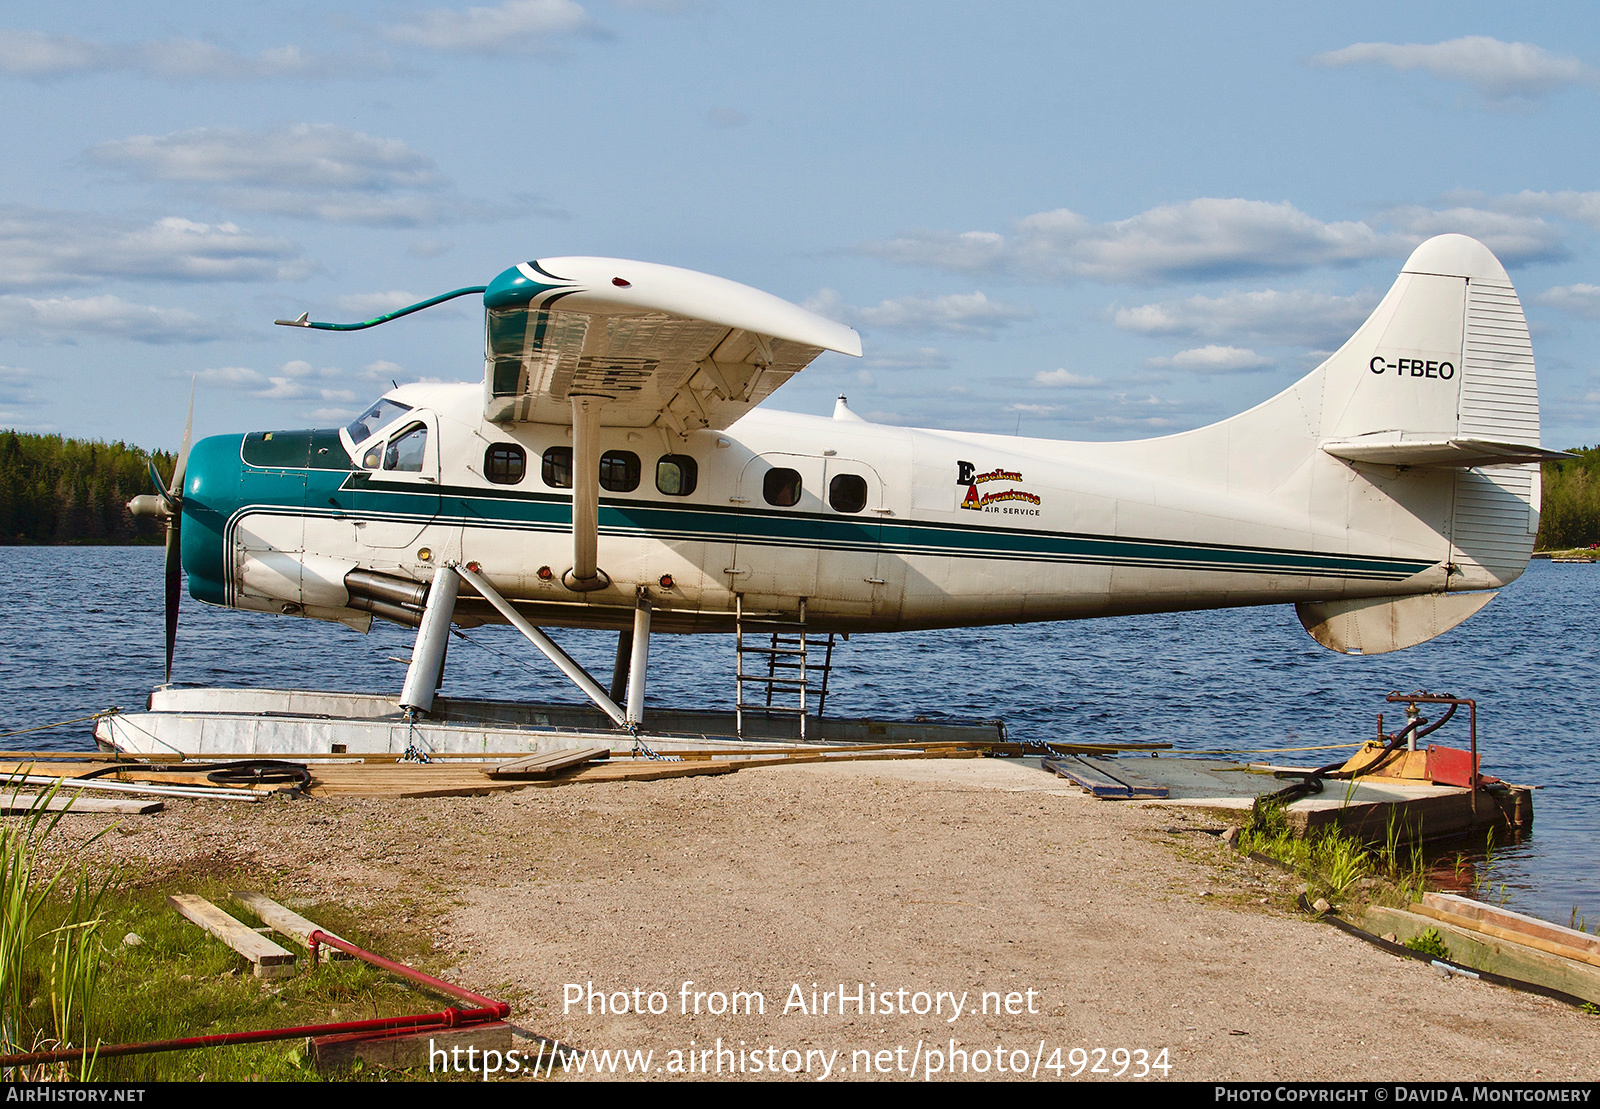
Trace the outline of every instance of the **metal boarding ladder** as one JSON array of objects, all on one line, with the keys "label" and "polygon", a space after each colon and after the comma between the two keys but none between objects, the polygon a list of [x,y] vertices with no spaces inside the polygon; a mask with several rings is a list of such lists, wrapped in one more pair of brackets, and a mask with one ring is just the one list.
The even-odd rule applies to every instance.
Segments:
[{"label": "metal boarding ladder", "polygon": [[[805,624],[806,598],[799,598],[797,620],[745,617],[741,595],[736,595],[736,735],[744,738],[746,712],[772,716],[790,716],[798,719],[800,742],[807,742],[808,695],[814,685],[813,675],[821,674],[820,683],[816,683],[816,715],[820,720],[825,704],[836,635],[808,635]],[[823,655],[820,664],[811,661],[819,651]],[[746,666],[747,655],[753,657],[756,665]],[[759,700],[747,699],[752,687]],[[786,697],[794,697],[794,703],[780,703]]]}]

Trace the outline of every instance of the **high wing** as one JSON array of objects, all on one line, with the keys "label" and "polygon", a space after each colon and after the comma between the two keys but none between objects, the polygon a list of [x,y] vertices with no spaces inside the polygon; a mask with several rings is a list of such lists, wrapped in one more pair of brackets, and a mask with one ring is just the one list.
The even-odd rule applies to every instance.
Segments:
[{"label": "high wing", "polygon": [[599,426],[642,427],[656,425],[676,434],[727,427],[827,349],[859,357],[861,342],[855,330],[756,289],[707,274],[653,263],[590,257],[533,260],[505,270],[483,291],[486,314],[486,417],[495,422],[574,422],[574,398],[596,398]]}]

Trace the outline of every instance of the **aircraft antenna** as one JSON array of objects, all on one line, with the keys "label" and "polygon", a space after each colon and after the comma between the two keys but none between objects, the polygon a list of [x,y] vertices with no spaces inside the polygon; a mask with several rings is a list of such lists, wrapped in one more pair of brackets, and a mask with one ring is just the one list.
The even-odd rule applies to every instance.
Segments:
[{"label": "aircraft antenna", "polygon": [[487,289],[487,285],[461,288],[427,299],[398,310],[359,323],[336,323],[308,321],[308,313],[302,313],[298,318],[290,320],[278,319],[273,322],[277,325],[336,331],[349,331],[360,330],[376,326],[461,296],[484,293]]}]

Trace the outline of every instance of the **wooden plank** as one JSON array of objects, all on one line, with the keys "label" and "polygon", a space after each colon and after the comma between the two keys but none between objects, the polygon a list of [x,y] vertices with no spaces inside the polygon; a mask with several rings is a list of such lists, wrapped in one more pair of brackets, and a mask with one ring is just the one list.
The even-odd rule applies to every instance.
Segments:
[{"label": "wooden plank", "polygon": [[0,815],[21,815],[41,809],[51,812],[63,811],[80,814],[106,814],[145,815],[164,811],[164,802],[158,800],[95,798],[67,795],[58,792],[47,803],[40,805],[40,795],[12,795],[0,793]]},{"label": "wooden plank", "polygon": [[[513,1046],[511,1026],[504,1022],[488,1022],[479,1024],[404,1031],[382,1035],[354,1033],[311,1038],[309,1044],[313,1064],[322,1071],[347,1069],[360,1060],[365,1066],[398,1069],[418,1069],[430,1066],[430,1053],[458,1051],[463,1068],[469,1058],[467,1048],[476,1048],[475,1060],[484,1060],[484,1052],[499,1052],[502,1059]],[[443,1070],[443,1064],[434,1056],[433,1064]],[[480,1074],[484,1063],[479,1061]]]},{"label": "wooden plank", "polygon": [[[1466,915],[1441,909],[1427,903],[1425,894],[1424,904],[1411,904],[1410,910],[1425,916],[1497,938],[1523,944],[1548,953],[1583,962],[1600,968],[1600,952],[1553,940],[1531,931],[1508,928],[1489,918]],[[1522,918],[1530,923],[1552,929],[1559,927],[1531,918]]]},{"label": "wooden plank", "polygon": [[524,784],[541,787],[562,785],[573,783],[629,781],[650,781],[682,777],[718,775],[732,773],[740,769],[739,764],[728,762],[672,762],[644,760],[631,764],[614,760],[603,764],[585,767],[559,777],[532,780]]},{"label": "wooden plank", "polygon": [[544,776],[573,766],[607,757],[611,754],[609,746],[592,746],[580,748],[565,749],[542,752],[484,769],[483,773],[492,778],[500,778],[524,776],[531,777]]},{"label": "wooden plank", "polygon": [[1169,795],[1169,788],[1164,786],[1122,782],[1084,760],[1076,758],[1047,759],[1041,761],[1042,768],[1067,779],[1097,798],[1117,800],[1138,799],[1166,799]]},{"label": "wooden plank", "polygon": [[287,977],[294,973],[295,955],[232,917],[205,899],[192,894],[175,894],[168,897],[168,903],[183,916],[229,946],[252,963],[256,977],[265,978]]},{"label": "wooden plank", "polygon": [[1451,962],[1556,989],[1600,1004],[1600,969],[1572,959],[1546,953],[1523,944],[1490,936],[1417,913],[1374,905],[1366,910],[1366,929],[1377,934],[1394,933],[1403,942],[1433,928],[1437,930],[1451,953]]},{"label": "wooden plank", "polygon": [[[229,898],[249,910],[271,929],[294,940],[309,950],[311,932],[319,930],[343,941],[344,937],[338,935],[256,891],[233,891]],[[319,946],[321,960],[353,958],[349,954],[331,946]]]}]

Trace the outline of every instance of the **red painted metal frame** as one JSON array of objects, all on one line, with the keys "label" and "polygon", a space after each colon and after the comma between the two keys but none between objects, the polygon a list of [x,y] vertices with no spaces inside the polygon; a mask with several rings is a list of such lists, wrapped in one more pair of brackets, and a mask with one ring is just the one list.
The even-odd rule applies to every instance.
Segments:
[{"label": "red painted metal frame", "polygon": [[319,944],[327,943],[360,959],[437,992],[472,1002],[478,1008],[468,1009],[447,1008],[438,1012],[396,1017],[230,1033],[166,1040],[0,1056],[0,1068],[181,1050],[341,1034],[370,1033],[376,1036],[392,1032],[451,1028],[500,1021],[511,1012],[509,1004],[480,995],[365,950],[317,929],[308,938],[313,967],[317,960]]}]

